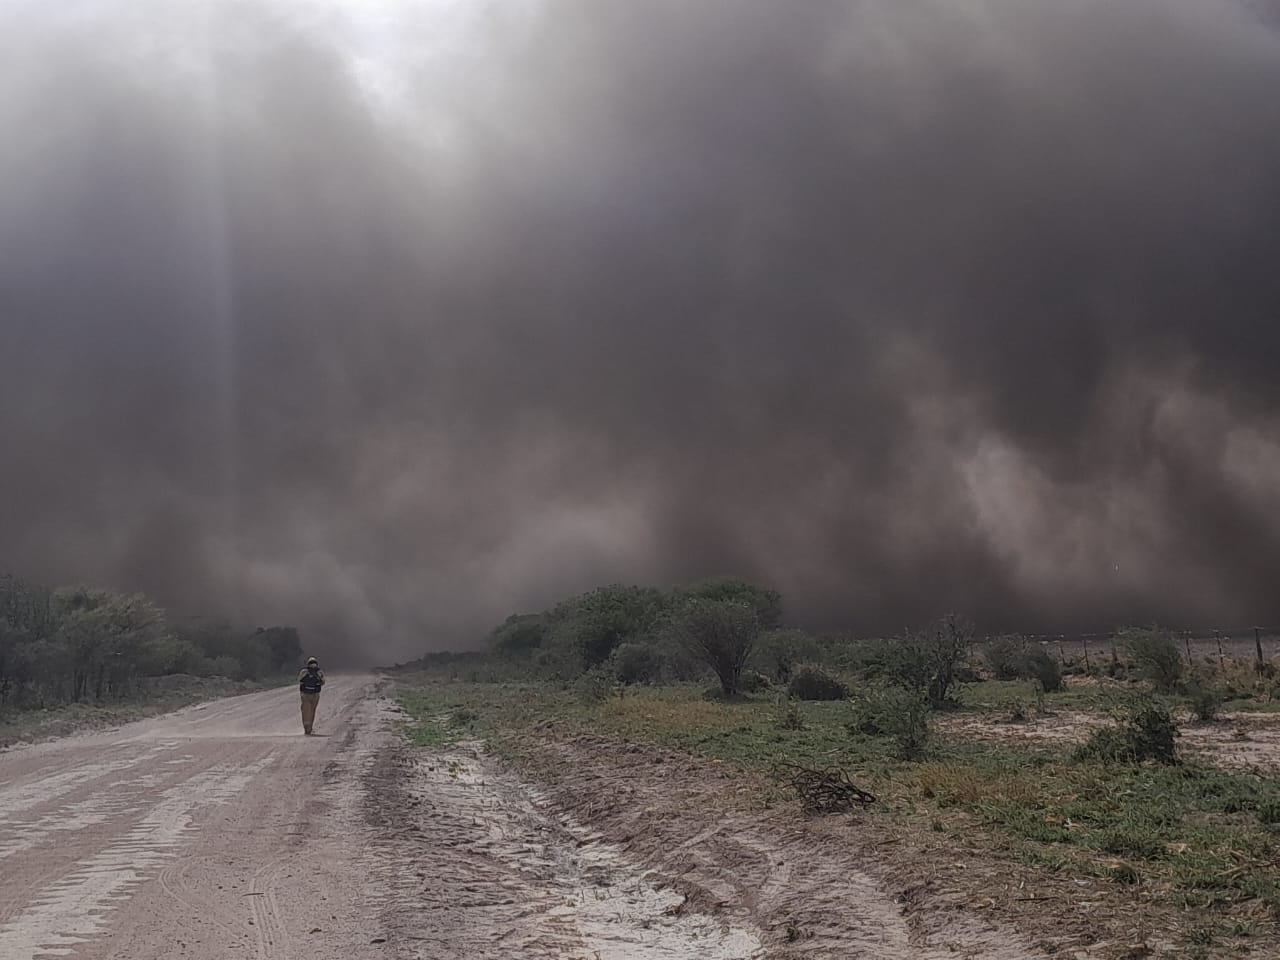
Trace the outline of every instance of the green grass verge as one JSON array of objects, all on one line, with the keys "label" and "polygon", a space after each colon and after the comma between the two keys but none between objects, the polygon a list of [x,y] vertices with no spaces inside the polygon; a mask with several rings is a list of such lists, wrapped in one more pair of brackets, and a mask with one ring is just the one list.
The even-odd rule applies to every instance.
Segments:
[{"label": "green grass verge", "polygon": [[[1066,748],[934,738],[924,763],[898,761],[888,738],[850,734],[851,706],[846,703],[793,703],[801,722],[783,722],[788,706],[776,695],[761,695],[736,704],[705,700],[699,687],[636,688],[597,702],[584,702],[566,685],[546,683],[405,682],[399,700],[411,719],[405,732],[414,743],[435,747],[463,740],[484,740],[499,754],[518,755],[521,732],[550,719],[577,730],[681,749],[767,773],[779,760],[850,768],[856,780],[883,797],[874,814],[929,825],[933,831],[988,831],[994,845],[1013,857],[1046,869],[1140,885],[1188,907],[1226,909],[1248,903],[1280,916],[1280,872],[1273,867],[1280,842],[1280,782],[1188,762],[1180,766],[1132,765],[1073,761]],[[964,691],[968,709],[998,713],[1025,699],[1019,684],[976,684]],[[1069,691],[1046,698],[1049,709],[1108,708],[1118,701],[1116,692]]]}]

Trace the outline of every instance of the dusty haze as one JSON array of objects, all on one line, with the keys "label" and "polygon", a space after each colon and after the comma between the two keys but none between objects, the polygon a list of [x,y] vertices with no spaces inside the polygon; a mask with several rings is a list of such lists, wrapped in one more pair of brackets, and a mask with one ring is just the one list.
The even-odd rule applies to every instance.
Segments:
[{"label": "dusty haze", "polygon": [[0,19],[0,572],[148,591],[177,610],[297,623],[354,659],[384,660],[475,640],[492,621],[598,583],[738,574],[775,583],[798,622],[879,632],[959,608],[990,628],[1067,629],[1153,619],[1222,626],[1280,619],[1280,40],[1275,5],[1239,0],[805,0],[474,2],[8,3]]}]

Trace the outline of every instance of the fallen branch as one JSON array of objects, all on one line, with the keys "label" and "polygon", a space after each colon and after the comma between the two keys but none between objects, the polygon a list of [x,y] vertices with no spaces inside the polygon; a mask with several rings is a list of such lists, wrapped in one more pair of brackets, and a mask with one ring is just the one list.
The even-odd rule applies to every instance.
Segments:
[{"label": "fallen branch", "polygon": [[877,801],[876,797],[852,783],[847,773],[839,768],[816,769],[792,763],[783,763],[778,765],[782,775],[796,792],[805,813],[830,813],[847,812],[857,805],[864,808]]}]

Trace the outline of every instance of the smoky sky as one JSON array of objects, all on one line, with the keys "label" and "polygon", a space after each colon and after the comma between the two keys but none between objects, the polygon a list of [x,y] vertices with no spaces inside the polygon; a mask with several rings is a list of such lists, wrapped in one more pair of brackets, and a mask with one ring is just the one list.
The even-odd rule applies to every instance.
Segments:
[{"label": "smoky sky", "polygon": [[0,569],[30,578],[147,591],[177,612],[299,624],[332,654],[377,661],[477,642],[490,623],[597,584],[741,575],[778,586],[795,623],[880,633],[958,609],[988,629],[1079,629],[1139,620],[1229,626],[1280,621],[1280,39],[1274,5],[1238,0],[645,0],[364,2],[7,2],[0,20]]}]

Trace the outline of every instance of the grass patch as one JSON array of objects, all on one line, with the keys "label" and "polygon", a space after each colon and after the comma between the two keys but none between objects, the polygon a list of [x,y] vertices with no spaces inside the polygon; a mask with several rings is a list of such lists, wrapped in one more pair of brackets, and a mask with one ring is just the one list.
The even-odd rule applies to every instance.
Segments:
[{"label": "grass patch", "polygon": [[[994,849],[1047,870],[1108,879],[1191,908],[1219,910],[1231,921],[1254,922],[1259,908],[1266,916],[1280,916],[1280,874],[1274,867],[1280,833],[1280,784],[1276,780],[1222,770],[1190,761],[1180,765],[1117,763],[1098,758],[1072,759],[1069,747],[935,739],[922,763],[899,761],[892,737],[851,733],[857,703],[789,701],[770,693],[732,702],[703,699],[703,688],[695,685],[631,689],[598,702],[584,702],[568,684],[537,683],[507,684],[429,683],[406,690],[400,702],[412,718],[406,732],[416,743],[437,746],[463,739],[483,739],[501,755],[515,755],[521,748],[521,733],[550,720],[567,730],[600,733],[635,742],[674,747],[767,773],[780,761],[848,768],[855,780],[883,798],[870,815],[901,819],[927,830],[943,822],[990,833]],[[999,711],[1027,696],[1027,684],[1004,682],[965,690],[965,703]]]}]

